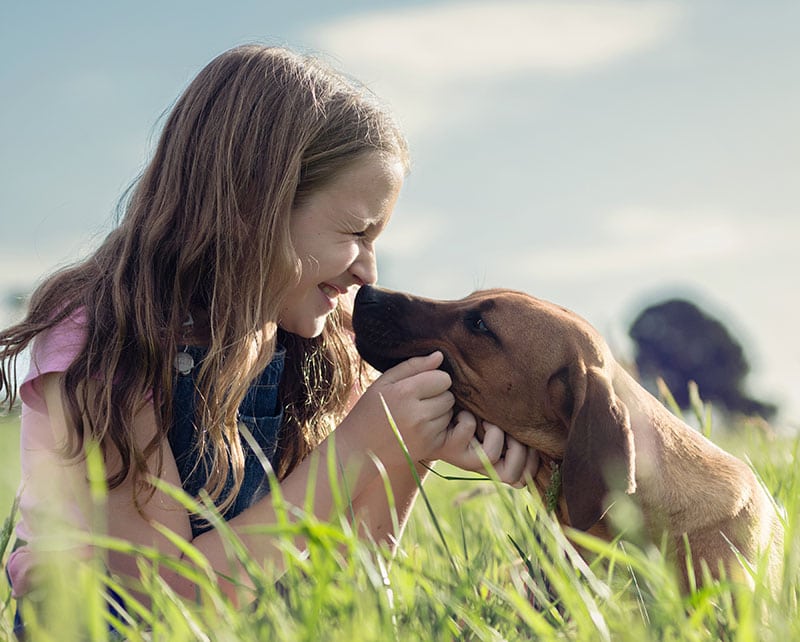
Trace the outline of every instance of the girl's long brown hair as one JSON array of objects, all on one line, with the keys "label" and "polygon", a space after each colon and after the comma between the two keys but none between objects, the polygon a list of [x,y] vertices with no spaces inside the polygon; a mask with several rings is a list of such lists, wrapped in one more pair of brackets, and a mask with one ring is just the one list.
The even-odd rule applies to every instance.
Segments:
[{"label": "girl's long brown hair", "polygon": [[[289,228],[293,206],[327,183],[351,163],[371,152],[408,164],[406,143],[394,120],[364,88],[327,68],[317,60],[278,48],[250,45],[229,50],[211,61],[190,84],[169,114],[153,157],[129,193],[121,221],[89,258],[50,276],[33,293],[25,320],[0,333],[0,380],[9,408],[17,398],[16,359],[37,335],[82,309],[88,318],[86,345],[64,374],[62,394],[75,429],[64,449],[68,456],[80,458],[84,441],[89,438],[118,452],[123,466],[109,474],[108,484],[113,489],[133,473],[138,483],[155,470],[148,470],[146,459],[159,450],[172,422],[173,364],[182,325],[192,309],[208,313],[208,354],[198,372],[200,449],[213,454],[206,490],[224,508],[234,499],[243,475],[243,453],[237,426],[237,410],[251,382],[273,357],[282,295],[300,279],[300,263],[291,243]],[[287,475],[328,433],[345,410],[357,371],[347,332],[347,311],[333,312],[321,336],[310,340],[286,334],[286,369],[282,384],[285,419],[279,444],[282,454],[279,477]],[[152,394],[159,432],[143,449],[136,446],[132,420]],[[229,471],[234,472],[235,488],[226,498],[220,497]]]}]

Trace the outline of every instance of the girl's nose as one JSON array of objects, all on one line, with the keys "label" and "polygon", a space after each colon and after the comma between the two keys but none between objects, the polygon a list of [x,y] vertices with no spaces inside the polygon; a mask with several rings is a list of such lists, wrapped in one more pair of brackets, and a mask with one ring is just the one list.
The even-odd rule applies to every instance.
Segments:
[{"label": "girl's nose", "polygon": [[350,270],[351,274],[356,280],[358,285],[373,284],[377,283],[377,264],[373,244],[364,245],[356,260],[352,265]]}]

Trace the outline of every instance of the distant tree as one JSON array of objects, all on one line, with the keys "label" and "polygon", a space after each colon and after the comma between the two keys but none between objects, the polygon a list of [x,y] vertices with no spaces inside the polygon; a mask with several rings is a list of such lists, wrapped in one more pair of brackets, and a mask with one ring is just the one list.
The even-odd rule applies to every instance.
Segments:
[{"label": "distant tree", "polygon": [[753,399],[743,392],[744,379],[751,369],[741,346],[732,336],[722,323],[706,314],[691,302],[680,299],[672,299],[651,306],[642,311],[630,327],[629,334],[636,345],[636,365],[643,383],[651,387],[657,377],[662,378],[681,407],[685,409],[689,405],[688,382],[696,381],[702,400],[714,402],[731,412],[770,419],[776,414],[777,406]]},{"label": "distant tree", "polygon": [[3,300],[4,305],[9,309],[15,312],[23,309],[26,304],[28,294],[20,290],[13,290],[5,293]]}]

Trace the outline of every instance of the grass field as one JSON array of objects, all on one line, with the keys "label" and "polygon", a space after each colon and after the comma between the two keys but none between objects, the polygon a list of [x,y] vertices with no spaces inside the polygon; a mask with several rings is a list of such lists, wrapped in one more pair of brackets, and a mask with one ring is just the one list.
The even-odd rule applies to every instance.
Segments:
[{"label": "grass field", "polygon": [[19,480],[19,422],[17,416],[0,416],[0,463],[0,500],[0,510],[5,516],[12,505]]},{"label": "grass field", "polygon": [[[273,528],[279,536],[299,527],[311,540],[310,556],[303,558],[287,547],[288,570],[278,586],[260,568],[249,569],[257,591],[253,608],[238,609],[221,595],[210,578],[192,571],[200,588],[196,602],[181,601],[151,572],[142,580],[153,604],[146,610],[128,599],[135,623],[117,622],[118,633],[107,631],[107,610],[101,598],[109,586],[125,596],[125,591],[92,564],[77,565],[66,560],[52,576],[61,598],[30,633],[28,640],[118,639],[179,641],[300,640],[556,640],[597,641],[696,640],[786,641],[800,639],[798,608],[800,545],[798,526],[800,479],[795,462],[800,439],[793,437],[774,437],[753,429],[736,432],[715,429],[712,438],[749,461],[786,512],[786,572],[777,600],[760,584],[753,594],[721,581],[682,597],[672,571],[657,548],[641,548],[625,543],[608,544],[584,538],[579,542],[600,554],[589,566],[576,553],[563,531],[553,524],[536,496],[484,481],[454,481],[430,475],[395,558],[355,537],[346,519],[328,524],[305,518],[297,526]],[[18,473],[16,419],[7,417],[0,426],[2,461],[0,468],[0,510],[10,510]],[[0,581],[0,639],[10,639],[14,604],[5,583]],[[103,541],[103,546],[125,548],[122,542]],[[230,539],[231,555],[237,555],[236,542]],[[152,556],[147,550],[139,550],[142,560]]]}]

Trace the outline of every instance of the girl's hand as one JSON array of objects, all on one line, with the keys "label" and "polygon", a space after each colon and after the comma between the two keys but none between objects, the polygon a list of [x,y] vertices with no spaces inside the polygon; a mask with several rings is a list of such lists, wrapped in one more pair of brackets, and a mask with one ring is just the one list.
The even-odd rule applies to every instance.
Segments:
[{"label": "girl's hand", "polygon": [[[405,442],[411,456],[415,461],[434,458],[433,453],[437,452],[445,442],[452,417],[454,398],[450,391],[451,379],[447,373],[437,369],[444,358],[439,351],[427,356],[411,358],[386,371],[368,388],[353,408],[344,423],[351,421],[358,422],[363,426],[371,427],[369,443],[362,442],[356,446],[378,452],[385,451],[385,444],[373,444],[371,438],[376,437],[383,442],[396,440],[388,429],[388,419],[380,397],[384,399],[394,421]],[[375,426],[385,426],[387,430],[375,430]]]},{"label": "girl's hand", "polygon": [[[535,477],[540,463],[538,451],[521,443],[494,425],[483,421],[484,434],[481,440],[476,437],[477,419],[468,411],[461,411],[455,419],[454,423],[448,430],[444,444],[436,457],[463,469],[485,473],[484,461],[488,460],[500,480],[505,483],[520,488]],[[480,456],[479,451],[485,455],[485,459]]]}]

